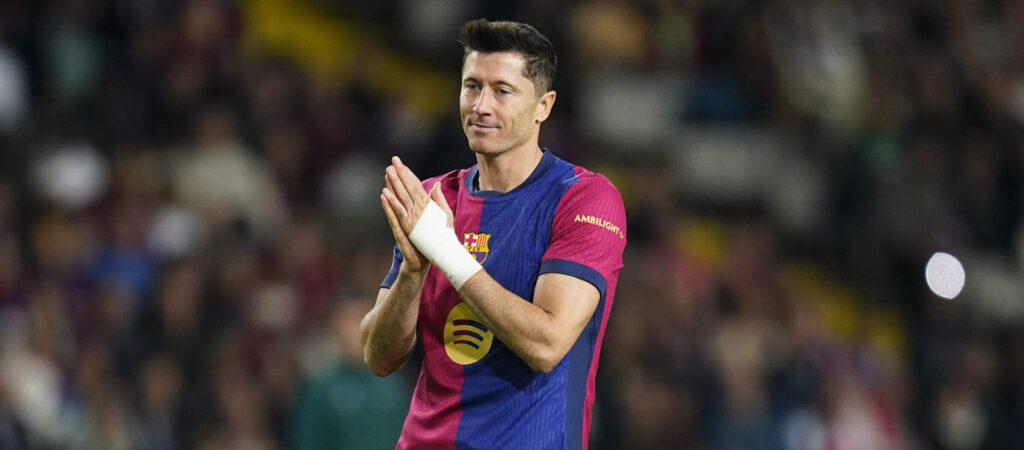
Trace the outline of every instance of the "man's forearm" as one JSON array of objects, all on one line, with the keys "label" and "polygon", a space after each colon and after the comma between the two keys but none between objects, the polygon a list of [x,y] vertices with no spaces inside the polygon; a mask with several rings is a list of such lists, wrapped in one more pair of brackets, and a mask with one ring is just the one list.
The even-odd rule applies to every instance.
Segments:
[{"label": "man's forearm", "polygon": [[[465,249],[454,230],[454,214],[443,194],[439,183],[434,183],[428,195],[418,178],[395,157],[387,172],[387,185],[382,194],[382,202],[397,237],[403,239],[445,275],[478,318],[508,347],[537,372],[547,372],[553,369],[566,355],[592,315],[600,297],[596,287],[584,281],[562,274],[541,274],[538,280],[531,303],[498,284]],[[555,280],[545,284],[544,279]]]},{"label": "man's forearm", "polygon": [[401,368],[407,360],[415,344],[419,303],[426,274],[426,270],[418,272],[406,271],[403,266],[390,290],[382,289],[373,310],[365,317],[361,325],[361,335],[364,352],[364,361],[373,372],[380,376],[387,376]]},{"label": "man's forearm", "polygon": [[460,295],[469,307],[497,338],[528,364],[533,370],[542,373],[552,370],[562,359],[571,345],[561,341],[570,338],[574,340],[578,333],[563,333],[559,328],[552,313],[520,297],[504,288],[482,269],[464,283],[459,291]]}]

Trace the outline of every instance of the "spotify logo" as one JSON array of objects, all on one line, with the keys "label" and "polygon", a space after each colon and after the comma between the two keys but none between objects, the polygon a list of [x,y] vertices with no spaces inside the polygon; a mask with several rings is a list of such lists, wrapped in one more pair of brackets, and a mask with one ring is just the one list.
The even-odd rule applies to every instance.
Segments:
[{"label": "spotify logo", "polygon": [[487,354],[493,342],[493,334],[478,319],[465,302],[457,304],[449,313],[446,322],[444,333],[445,350],[450,359],[459,365],[468,365],[477,362]]}]

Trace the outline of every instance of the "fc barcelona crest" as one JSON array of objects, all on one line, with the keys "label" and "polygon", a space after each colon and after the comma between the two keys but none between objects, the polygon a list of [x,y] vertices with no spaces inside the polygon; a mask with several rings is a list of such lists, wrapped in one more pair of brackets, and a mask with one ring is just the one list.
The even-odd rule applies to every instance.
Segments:
[{"label": "fc barcelona crest", "polygon": [[488,242],[492,235],[488,234],[466,233],[464,235],[464,246],[476,259],[482,265],[487,258],[489,251]]}]

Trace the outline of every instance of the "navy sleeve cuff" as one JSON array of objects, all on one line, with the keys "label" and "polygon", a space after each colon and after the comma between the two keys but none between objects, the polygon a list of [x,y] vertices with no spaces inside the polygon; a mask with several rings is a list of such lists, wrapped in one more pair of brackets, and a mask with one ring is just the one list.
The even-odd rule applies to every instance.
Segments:
[{"label": "navy sleeve cuff", "polygon": [[385,278],[381,283],[380,288],[390,289],[397,278],[400,267],[403,260],[403,257],[396,243],[394,251],[393,263],[391,268]]},{"label": "navy sleeve cuff", "polygon": [[599,291],[602,298],[606,295],[606,282],[603,276],[593,269],[580,263],[561,259],[550,259],[542,262],[539,273],[560,273],[578,278],[588,282],[595,286]]}]

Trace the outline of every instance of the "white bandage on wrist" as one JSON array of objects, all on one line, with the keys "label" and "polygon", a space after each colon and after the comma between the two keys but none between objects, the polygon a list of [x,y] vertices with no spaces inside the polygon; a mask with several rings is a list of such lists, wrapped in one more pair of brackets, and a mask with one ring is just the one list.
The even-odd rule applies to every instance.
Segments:
[{"label": "white bandage on wrist", "polygon": [[452,228],[447,227],[447,216],[432,200],[422,213],[409,237],[414,246],[443,273],[457,290],[471,277],[482,268],[481,264],[471,255],[459,241]]}]

